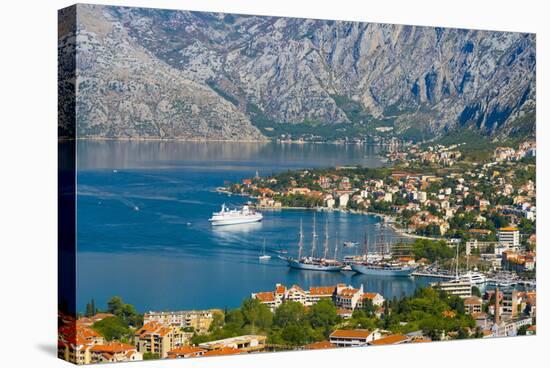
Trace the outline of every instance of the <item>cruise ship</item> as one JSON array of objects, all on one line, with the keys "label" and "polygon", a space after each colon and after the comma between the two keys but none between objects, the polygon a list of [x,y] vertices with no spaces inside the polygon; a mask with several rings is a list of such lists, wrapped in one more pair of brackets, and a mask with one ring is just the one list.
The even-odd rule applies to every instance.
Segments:
[{"label": "cruise ship", "polygon": [[232,225],[248,223],[258,222],[263,219],[263,215],[259,212],[252,209],[247,205],[243,206],[242,209],[230,209],[225,206],[225,204],[222,204],[221,211],[218,212],[214,212],[212,216],[209,220],[213,226],[228,225]]}]

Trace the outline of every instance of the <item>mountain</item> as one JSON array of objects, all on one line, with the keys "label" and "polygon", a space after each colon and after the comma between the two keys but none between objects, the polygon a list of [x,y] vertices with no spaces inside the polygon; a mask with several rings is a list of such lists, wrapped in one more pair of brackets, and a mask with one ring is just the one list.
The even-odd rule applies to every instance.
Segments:
[{"label": "mountain", "polygon": [[466,128],[497,139],[535,133],[536,66],[535,35],[530,34],[337,21],[239,15],[136,8],[78,5],[77,58],[77,97],[78,127],[80,136],[239,139],[261,139],[276,132],[306,127],[313,131],[371,132],[377,127],[405,137],[438,136]]}]

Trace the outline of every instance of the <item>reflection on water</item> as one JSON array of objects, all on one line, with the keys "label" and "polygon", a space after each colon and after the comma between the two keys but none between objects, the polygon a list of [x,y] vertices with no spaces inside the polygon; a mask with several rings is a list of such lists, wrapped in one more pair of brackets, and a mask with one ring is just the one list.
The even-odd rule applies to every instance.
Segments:
[{"label": "reflection on water", "polygon": [[[266,165],[270,167],[284,166],[288,168],[299,167],[310,167],[360,164],[367,167],[374,167],[382,165],[377,155],[378,147],[363,145],[307,144],[285,144],[273,142],[190,142],[168,141],[107,141],[78,141],[78,170],[99,169],[106,169],[150,168],[161,169],[172,168],[214,170],[241,170],[251,166],[256,167]],[[207,166],[201,163],[208,162]]]},{"label": "reflection on water", "polygon": [[[425,279],[394,279],[354,276],[349,272],[335,273],[307,272],[289,269],[286,262],[276,257],[280,250],[287,249],[289,255],[296,255],[300,220],[303,222],[305,252],[311,251],[313,211],[295,210],[263,211],[263,222],[230,226],[211,226],[207,219],[225,203],[231,207],[242,205],[248,198],[221,194],[213,191],[227,180],[237,182],[254,175],[257,169],[262,175],[293,168],[334,165],[353,165],[378,166],[380,162],[370,148],[358,146],[316,145],[284,145],[273,143],[217,143],[78,141],[77,213],[78,243],[78,309],[83,310],[87,302],[93,297],[100,306],[114,295],[119,295],[142,311],[153,309],[223,308],[236,306],[252,292],[272,289],[276,283],[297,284],[305,288],[317,285],[332,285],[342,282],[359,287],[362,283],[366,290],[380,292],[387,298],[409,294],[418,286],[427,283]],[[377,217],[336,212],[316,213],[319,237],[317,252],[321,251],[326,223],[329,234],[329,248],[333,251],[337,235],[340,245],[345,241],[363,242],[366,235],[373,241],[382,231],[388,240],[395,234],[389,229],[379,226]],[[345,248],[339,246],[339,257],[361,252],[361,248]],[[265,239],[267,253],[274,257],[265,263],[258,260]]]}]

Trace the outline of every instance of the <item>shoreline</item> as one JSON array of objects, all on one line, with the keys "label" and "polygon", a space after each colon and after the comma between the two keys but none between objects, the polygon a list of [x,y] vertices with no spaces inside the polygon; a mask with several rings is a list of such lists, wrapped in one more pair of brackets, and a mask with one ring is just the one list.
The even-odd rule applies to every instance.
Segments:
[{"label": "shoreline", "polygon": [[384,146],[388,144],[368,142],[362,142],[320,141],[287,140],[282,140],[275,138],[266,137],[265,139],[250,139],[238,140],[215,138],[204,138],[200,137],[190,138],[183,138],[139,137],[104,137],[98,136],[72,137],[63,136],[58,137],[58,141],[111,141],[134,142],[201,142],[206,143],[210,142],[217,143],[267,143],[290,144],[305,145],[303,144],[328,145],[340,145],[344,146],[348,145],[371,146]]},{"label": "shoreline", "polygon": [[[292,206],[270,207],[255,207],[264,210],[302,210],[324,212],[333,212],[331,211],[361,215],[370,215],[378,218],[392,230],[402,237],[413,239],[424,239],[436,241],[440,240],[444,240],[444,238],[437,238],[408,233],[406,230],[396,226],[396,217],[391,215],[368,211],[361,211],[350,209],[334,208],[330,209],[326,207],[306,207]],[[215,189],[216,192],[231,196],[232,195],[243,197],[256,200],[258,198],[248,194],[234,193],[224,188],[220,187]]]}]

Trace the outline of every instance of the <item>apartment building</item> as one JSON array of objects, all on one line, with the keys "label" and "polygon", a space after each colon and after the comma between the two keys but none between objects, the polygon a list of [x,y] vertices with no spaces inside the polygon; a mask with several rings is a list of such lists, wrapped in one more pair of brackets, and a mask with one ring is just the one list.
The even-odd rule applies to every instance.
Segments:
[{"label": "apartment building", "polygon": [[166,358],[169,351],[185,344],[186,340],[186,335],[180,328],[168,326],[155,321],[154,321],[143,324],[145,325],[135,332],[135,341],[138,352],[144,354],[148,353],[153,354],[158,354],[160,358]]}]

